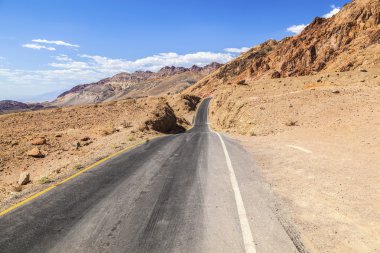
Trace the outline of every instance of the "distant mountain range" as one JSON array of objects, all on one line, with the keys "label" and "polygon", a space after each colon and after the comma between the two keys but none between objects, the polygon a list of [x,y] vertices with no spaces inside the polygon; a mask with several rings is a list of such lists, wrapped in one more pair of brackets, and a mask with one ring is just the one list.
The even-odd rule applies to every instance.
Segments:
[{"label": "distant mountain range", "polygon": [[44,105],[39,103],[31,103],[29,104],[11,100],[4,100],[0,101],[0,114],[1,112],[10,111],[31,110],[33,110],[40,109],[44,107]]},{"label": "distant mountain range", "polygon": [[126,98],[164,95],[177,93],[187,88],[223,65],[214,62],[203,67],[193,66],[189,68],[169,66],[163,68],[157,72],[145,71],[137,71],[133,73],[121,73],[109,78],[104,79],[94,83],[78,85],[58,96],[58,98],[51,103],[54,106],[61,106],[96,103]]}]

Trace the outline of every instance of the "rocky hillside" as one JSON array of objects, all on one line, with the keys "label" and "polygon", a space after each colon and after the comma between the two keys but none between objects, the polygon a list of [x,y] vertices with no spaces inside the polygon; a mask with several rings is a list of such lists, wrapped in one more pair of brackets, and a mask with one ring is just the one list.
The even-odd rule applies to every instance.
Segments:
[{"label": "rocky hillside", "polygon": [[218,63],[212,63],[203,67],[194,66],[190,68],[178,67],[163,67],[159,72],[143,71],[139,71],[132,73],[121,73],[109,78],[104,79],[94,83],[79,85],[60,95],[51,105],[60,106],[95,103],[100,102],[126,98],[131,97],[140,97],[161,95],[165,95],[169,93],[177,93],[196,83],[197,81],[219,68],[222,65]]},{"label": "rocky hillside", "polygon": [[344,6],[338,14],[328,19],[318,17],[299,35],[286,38],[280,41],[270,40],[252,49],[220,68],[216,72],[200,81],[196,86],[190,87],[190,91],[198,90],[204,86],[213,86],[204,90],[205,94],[214,91],[217,84],[229,84],[240,83],[244,85],[244,81],[285,77],[302,76],[313,74],[323,71],[348,71],[363,67],[379,66],[380,62],[380,0],[355,0]]},{"label": "rocky hillside", "polygon": [[28,104],[16,101],[10,100],[3,100],[1,101],[0,102],[0,113],[5,112],[15,111],[26,110],[31,110],[43,108],[43,105],[41,104]]}]

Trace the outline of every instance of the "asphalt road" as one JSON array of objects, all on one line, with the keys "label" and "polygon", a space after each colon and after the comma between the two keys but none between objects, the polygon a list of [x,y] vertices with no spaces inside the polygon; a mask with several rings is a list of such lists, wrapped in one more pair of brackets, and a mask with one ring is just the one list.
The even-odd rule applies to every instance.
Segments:
[{"label": "asphalt road", "polygon": [[157,138],[122,154],[102,164],[63,184],[0,218],[0,252],[171,252],[297,252],[297,236],[288,229],[284,229],[282,224],[272,211],[270,191],[256,171],[255,166],[243,148],[233,140],[210,130],[207,121],[209,98],[201,104],[194,121],[194,128],[185,133]]}]

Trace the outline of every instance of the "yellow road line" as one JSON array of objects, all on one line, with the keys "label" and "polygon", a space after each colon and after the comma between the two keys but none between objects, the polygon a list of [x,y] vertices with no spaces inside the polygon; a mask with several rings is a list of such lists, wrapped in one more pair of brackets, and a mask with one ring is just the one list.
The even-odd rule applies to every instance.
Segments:
[{"label": "yellow road line", "polygon": [[[72,179],[77,177],[83,173],[97,166],[114,157],[129,150],[141,145],[147,141],[142,141],[137,143],[126,148],[98,161],[91,165],[81,170],[58,183],[51,186],[31,196],[20,202],[15,204],[1,212],[0,213],[0,217],[21,206],[42,195],[46,193],[60,185]],[[159,137],[161,136],[157,136],[147,140],[149,140],[149,141]]]}]

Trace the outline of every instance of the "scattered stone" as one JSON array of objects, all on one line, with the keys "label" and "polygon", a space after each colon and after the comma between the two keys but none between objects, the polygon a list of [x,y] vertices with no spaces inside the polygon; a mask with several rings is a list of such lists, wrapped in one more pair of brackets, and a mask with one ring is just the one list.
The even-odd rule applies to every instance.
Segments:
[{"label": "scattered stone", "polygon": [[80,140],[82,141],[89,141],[90,139],[90,137],[85,137]]},{"label": "scattered stone", "polygon": [[288,120],[285,124],[285,125],[290,127],[291,126],[298,126],[298,121],[292,120]]},{"label": "scattered stone", "polygon": [[16,192],[21,192],[22,190],[22,186],[20,185],[15,185],[17,186],[13,186],[13,191]]},{"label": "scattered stone", "polygon": [[73,147],[78,150],[81,146],[81,143],[76,141],[76,142],[73,143]]},{"label": "scattered stone", "polygon": [[29,183],[30,181],[30,174],[26,172],[24,172],[20,174],[18,182],[19,185],[25,185]]},{"label": "scattered stone", "polygon": [[331,92],[334,94],[339,94],[341,92],[339,90],[335,90]]},{"label": "scattered stone", "polygon": [[39,137],[35,139],[30,143],[33,145],[42,145],[46,144],[46,139],[43,137]]},{"label": "scattered stone", "polygon": [[276,71],[272,73],[271,77],[272,79],[276,79],[281,78],[281,73],[277,71]]},{"label": "scattered stone", "polygon": [[237,83],[239,85],[248,85],[245,80],[242,80]]},{"label": "scattered stone", "polygon": [[87,146],[93,143],[91,140],[86,141],[82,142],[81,141],[80,146],[84,146],[82,147]]},{"label": "scattered stone", "polygon": [[360,82],[364,83],[365,81],[366,80],[361,80]]},{"label": "scattered stone", "polygon": [[27,155],[35,158],[43,158],[44,156],[41,151],[37,148],[33,148],[33,149],[27,152]]},{"label": "scattered stone", "polygon": [[54,136],[57,138],[61,138],[62,136],[62,134],[58,134]]},{"label": "scattered stone", "polygon": [[365,69],[361,69],[360,72],[369,72]]}]

